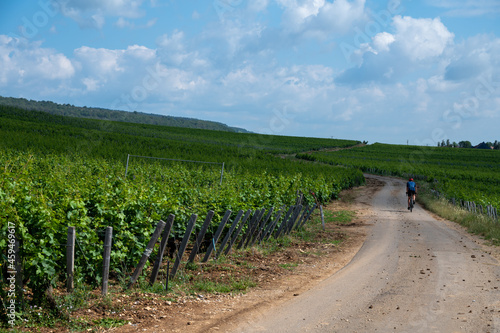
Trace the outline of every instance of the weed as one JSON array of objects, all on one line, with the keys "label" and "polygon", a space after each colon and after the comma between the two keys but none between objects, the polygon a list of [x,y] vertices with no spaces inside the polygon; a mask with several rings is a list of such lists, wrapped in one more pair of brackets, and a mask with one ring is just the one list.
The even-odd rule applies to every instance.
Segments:
[{"label": "weed", "polygon": [[245,278],[241,280],[230,279],[228,283],[203,280],[194,282],[193,287],[197,292],[214,293],[222,293],[241,292],[245,292],[249,288],[256,286],[255,282],[249,278]]},{"label": "weed", "polygon": [[485,215],[471,213],[460,207],[453,205],[443,198],[436,199],[429,191],[424,190],[419,193],[418,201],[425,206],[425,208],[438,215],[446,219],[459,223],[468,229],[468,231],[474,234],[482,236],[496,245],[500,245],[500,224],[493,219]]},{"label": "weed", "polygon": [[81,318],[79,319],[75,319],[70,322],[69,327],[71,330],[80,331],[85,330],[91,332],[96,332],[101,331],[98,329],[108,329],[117,328],[127,324],[126,320],[110,318],[103,318],[96,320],[86,320]]},{"label": "weed", "polygon": [[286,263],[284,264],[280,264],[279,267],[290,270],[292,270],[298,266],[298,263]]}]

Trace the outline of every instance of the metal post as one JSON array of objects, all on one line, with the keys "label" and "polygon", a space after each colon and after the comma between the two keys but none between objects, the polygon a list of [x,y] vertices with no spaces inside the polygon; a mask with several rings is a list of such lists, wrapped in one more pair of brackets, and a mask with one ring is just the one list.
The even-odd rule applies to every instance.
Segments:
[{"label": "metal post", "polygon": [[126,167],[125,178],[127,177],[129,162],[130,154],[128,154],[127,159]]},{"label": "metal post", "polygon": [[224,161],[222,164],[221,172],[220,185],[222,185],[223,174],[224,170]]}]

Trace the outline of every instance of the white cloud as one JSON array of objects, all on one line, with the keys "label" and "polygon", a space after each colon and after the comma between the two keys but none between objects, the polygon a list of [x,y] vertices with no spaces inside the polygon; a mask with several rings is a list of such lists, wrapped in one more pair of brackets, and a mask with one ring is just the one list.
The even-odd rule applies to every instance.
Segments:
[{"label": "white cloud", "polygon": [[[62,14],[72,19],[84,28],[93,28],[102,29],[105,23],[105,16],[115,16],[129,18],[137,18],[141,17],[146,13],[140,9],[144,0],[53,0],[54,3],[59,9]],[[127,24],[123,19],[116,24]]]},{"label": "white cloud", "polygon": [[339,34],[344,33],[353,27],[353,24],[366,18],[364,10],[365,0],[359,0],[352,1],[342,0],[334,0],[332,3],[324,0],[276,0],[284,8],[284,12],[282,22],[284,29],[290,33],[300,33],[308,35],[315,35],[319,37],[325,37],[329,34]]},{"label": "white cloud", "polygon": [[21,84],[36,84],[48,80],[63,80],[71,78],[75,73],[75,68],[69,59],[61,53],[57,53],[55,50],[41,47],[41,43],[24,41],[3,35],[0,35],[0,83],[6,84],[17,82]]},{"label": "white cloud", "polygon": [[351,60],[356,60],[359,65],[345,70],[337,79],[338,83],[351,84],[361,84],[377,81],[383,83],[396,82],[411,73],[427,70],[440,63],[449,61],[445,51],[453,47],[454,34],[450,32],[439,19],[417,19],[409,17],[394,16],[393,21],[394,33],[382,32],[377,34],[371,39],[371,43],[361,44],[359,48],[352,52]]},{"label": "white cloud", "polygon": [[417,19],[408,17],[394,16],[393,23],[397,32],[395,38],[399,47],[403,50],[404,54],[414,60],[422,60],[438,56],[442,54],[445,48],[453,42],[454,34],[448,31],[439,18],[431,19]]},{"label": "white cloud", "polygon": [[374,47],[378,52],[385,51],[389,51],[389,46],[396,40],[394,36],[391,34],[386,32],[382,32],[380,33],[379,33],[373,37],[373,43]]},{"label": "white cloud", "polygon": [[448,80],[455,81],[461,81],[473,79],[485,75],[491,75],[493,71],[499,71],[500,59],[497,55],[500,54],[500,38],[491,39],[491,36],[479,35],[468,39],[455,46],[450,60],[445,69],[444,77]]},{"label": "white cloud", "polygon": [[121,56],[124,52],[120,50],[112,50],[101,48],[99,49],[83,46],[74,51],[75,58],[83,65],[88,72],[98,76],[105,77],[111,74],[124,71],[124,67],[120,64]]},{"label": "white cloud", "polygon": [[166,34],[158,38],[156,42],[158,46],[160,56],[165,63],[177,66],[181,64],[185,59],[189,57],[189,52],[187,52],[184,43],[184,32],[176,30],[170,35]]},{"label": "white cloud", "polygon": [[84,78],[83,77],[82,82],[86,87],[86,90],[89,91],[96,91],[100,86],[99,81],[91,78]]}]

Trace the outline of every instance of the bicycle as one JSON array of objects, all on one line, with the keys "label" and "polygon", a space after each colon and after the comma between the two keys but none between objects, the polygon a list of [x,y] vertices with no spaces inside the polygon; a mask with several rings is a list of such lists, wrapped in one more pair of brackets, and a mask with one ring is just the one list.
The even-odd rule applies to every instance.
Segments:
[{"label": "bicycle", "polygon": [[408,191],[406,194],[409,201],[409,208],[407,208],[411,211],[409,212],[412,212],[414,205],[414,201],[412,197],[413,196],[408,196]]}]

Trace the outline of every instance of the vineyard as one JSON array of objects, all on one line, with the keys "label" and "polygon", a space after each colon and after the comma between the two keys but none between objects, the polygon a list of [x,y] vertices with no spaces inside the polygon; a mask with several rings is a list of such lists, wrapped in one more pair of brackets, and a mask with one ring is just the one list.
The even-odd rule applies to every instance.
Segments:
[{"label": "vineyard", "polygon": [[[141,256],[157,223],[171,214],[175,215],[170,242],[182,239],[191,214],[203,215],[210,210],[215,213],[207,232],[208,239],[212,236],[226,211],[253,210],[293,205],[300,194],[305,205],[321,204],[337,197],[341,190],[362,184],[365,179],[359,170],[281,158],[275,155],[330,148],[352,146],[360,142],[344,140],[299,138],[143,125],[64,117],[0,106],[0,211],[1,231],[4,236],[14,227],[16,239],[20,242],[19,254],[25,283],[33,292],[34,302],[43,297],[45,289],[65,281],[67,226],[75,226],[78,255],[75,259],[75,284],[89,284],[95,286],[101,282],[102,252],[105,228],[109,226],[113,227],[113,241],[110,266],[114,277],[128,275]],[[182,160],[224,163],[222,182],[220,165],[136,158],[131,160],[125,177],[127,154]],[[3,236],[0,240],[2,279],[6,278],[6,268],[13,264],[8,256],[9,240]],[[201,228],[202,218],[195,224],[195,231]]]},{"label": "vineyard", "polygon": [[411,146],[380,144],[373,145],[332,152],[300,153],[296,156],[304,160],[324,162],[333,165],[344,165],[370,173],[402,177],[406,178],[410,176],[422,182],[428,183],[431,189],[456,200],[473,201],[485,207],[491,205],[500,210],[500,150],[488,150]]}]

